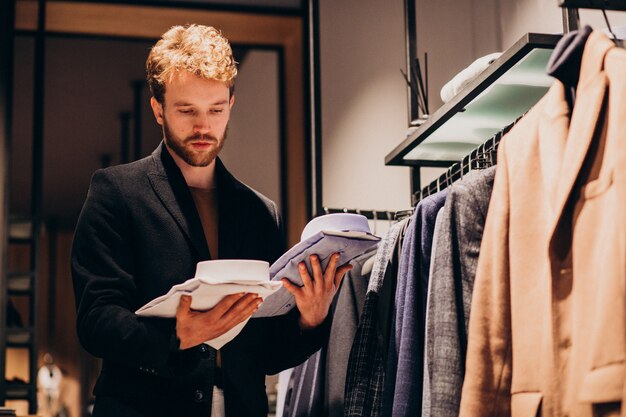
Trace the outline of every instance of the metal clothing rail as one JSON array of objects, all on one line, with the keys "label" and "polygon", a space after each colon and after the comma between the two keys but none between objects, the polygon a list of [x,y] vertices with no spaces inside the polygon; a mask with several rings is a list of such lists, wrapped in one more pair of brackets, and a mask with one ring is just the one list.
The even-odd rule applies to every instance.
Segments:
[{"label": "metal clothing rail", "polygon": [[428,196],[436,193],[450,186],[455,182],[461,179],[472,170],[488,168],[497,164],[497,149],[501,140],[510,130],[523,116],[522,116],[489,139],[463,158],[462,161],[456,163],[451,166],[441,175],[437,179],[433,180],[430,184],[415,192],[412,199],[416,203]]},{"label": "metal clothing rail", "polygon": [[412,209],[402,210],[369,210],[353,209],[343,208],[339,209],[337,208],[333,208],[323,207],[323,214],[344,213],[360,214],[371,220],[388,220],[392,221],[399,220],[411,215],[413,211]]}]

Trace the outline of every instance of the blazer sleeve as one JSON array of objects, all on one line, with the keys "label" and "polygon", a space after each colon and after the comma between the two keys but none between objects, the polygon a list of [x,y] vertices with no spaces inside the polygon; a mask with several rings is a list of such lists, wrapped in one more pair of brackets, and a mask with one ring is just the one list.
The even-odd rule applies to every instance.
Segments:
[{"label": "blazer sleeve", "polygon": [[460,411],[460,417],[496,416],[501,417],[510,416],[510,396],[512,365],[511,348],[511,315],[509,259],[509,177],[506,147],[506,139],[500,145],[498,152],[498,166],[481,246],[473,292],[469,324],[468,345],[466,360],[466,371],[463,384]]},{"label": "blazer sleeve", "polygon": [[175,371],[175,367],[185,354],[178,352],[178,341],[175,336],[173,319],[141,318],[135,315],[137,289],[133,273],[134,269],[130,221],[123,195],[109,170],[100,170],[94,173],[87,197],[76,227],[71,258],[71,266],[77,310],[77,332],[82,346],[92,355],[156,375],[165,375]]},{"label": "blazer sleeve", "polygon": [[266,320],[275,320],[269,333],[271,342],[268,345],[265,373],[269,375],[275,374],[283,370],[294,367],[302,363],[323,346],[327,342],[330,331],[331,319],[331,312],[327,317],[324,322],[314,329],[302,331],[299,326],[299,314],[295,308],[289,314]]}]

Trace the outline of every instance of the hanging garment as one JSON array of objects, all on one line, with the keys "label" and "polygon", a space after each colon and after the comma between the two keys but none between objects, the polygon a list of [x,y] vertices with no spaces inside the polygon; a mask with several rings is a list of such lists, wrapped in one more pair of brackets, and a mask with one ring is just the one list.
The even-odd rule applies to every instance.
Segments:
[{"label": "hanging garment", "polygon": [[379,245],[371,275],[362,314],[350,354],[346,379],[344,413],[345,417],[377,416],[381,415],[384,374],[386,359],[383,349],[387,347],[385,336],[387,324],[386,320],[390,317],[387,311],[391,307],[382,301],[381,293],[386,283],[393,282],[394,291],[398,259],[400,255],[401,245],[397,245],[410,219],[406,219],[393,225]]},{"label": "hanging garment", "polygon": [[427,293],[433,234],[437,213],[444,205],[448,190],[446,189],[424,199],[416,207],[411,224],[407,231],[401,256],[395,300],[395,313],[385,376],[385,386],[383,398],[383,415],[404,416],[420,415],[422,392],[424,331]]},{"label": "hanging garment", "polygon": [[470,320],[467,358],[460,410],[460,416],[514,416],[587,417],[619,415],[624,393],[625,328],[624,282],[626,278],[626,150],[624,133],[626,129],[626,51],[617,47],[603,33],[593,32],[588,39],[583,56],[576,100],[570,121],[563,83],[556,81],[544,98],[514,127],[501,143],[498,155],[498,169],[488,213],[475,282]]},{"label": "hanging garment", "polygon": [[276,401],[275,416],[283,416],[284,409],[286,402],[288,393],[291,396],[289,389],[293,387],[291,387],[291,376],[295,368],[290,368],[282,371],[278,374],[277,391],[276,395],[277,399]]},{"label": "hanging garment", "polygon": [[311,417],[324,415],[323,408],[323,400],[324,384],[323,377],[324,373],[323,369],[326,356],[326,351],[322,349],[316,352],[303,363],[294,369],[290,379],[284,406],[282,416],[285,417]]},{"label": "hanging garment", "polygon": [[[426,329],[425,334],[424,346],[425,347],[423,389],[422,404],[422,414],[426,410],[430,410],[431,407],[430,402],[430,391],[431,393],[430,383],[429,368],[426,363],[428,354],[427,347],[430,345],[428,329]],[[434,231],[433,239],[433,243],[431,255],[433,260],[437,257],[438,238],[440,237],[441,222],[443,210],[440,210],[437,215]],[[431,301],[430,295],[427,299],[427,303],[426,308],[427,310],[426,317],[427,324],[429,319],[428,312],[430,309],[429,305]],[[428,294],[431,294],[431,289],[433,281],[429,279]],[[434,265],[434,261],[431,265],[431,272]]]},{"label": "hanging garment", "polygon": [[343,416],[344,396],[345,384],[348,360],[354,337],[365,298],[370,273],[363,275],[363,266],[368,259],[375,255],[376,250],[371,250],[350,262],[354,268],[344,276],[331,307],[332,321],[328,343],[306,361],[294,369],[290,379],[285,401],[280,416],[289,417]]},{"label": "hanging garment", "polygon": [[428,293],[428,310],[426,316],[426,336],[424,360],[425,372],[422,417],[454,417],[458,416],[465,365],[465,355],[467,344],[467,328],[474,280],[482,236],[496,169],[492,167],[484,170],[470,172],[462,180],[451,187],[445,205],[438,218],[436,242],[433,252]]},{"label": "hanging garment", "polygon": [[331,326],[330,334],[327,346],[326,366],[325,417],[343,417],[344,407],[344,396],[350,353],[364,305],[369,281],[372,269],[365,273],[364,268],[366,261],[377,254],[375,250],[367,253],[352,262],[353,268],[343,279],[340,289],[336,297],[335,312]]}]

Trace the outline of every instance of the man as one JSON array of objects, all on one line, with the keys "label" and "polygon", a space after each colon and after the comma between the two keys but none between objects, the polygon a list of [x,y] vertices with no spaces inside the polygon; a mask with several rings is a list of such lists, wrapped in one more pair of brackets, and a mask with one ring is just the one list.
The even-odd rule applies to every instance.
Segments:
[{"label": "man", "polygon": [[286,316],[250,320],[239,335],[218,352],[202,343],[222,334],[249,317],[262,301],[256,294],[229,295],[209,311],[190,310],[191,297],[182,297],[175,319],[137,317],[133,311],[193,275],[197,261],[221,258],[275,261],[284,251],[279,217],[274,203],[235,179],[216,156],[224,144],[230,113],[234,103],[233,88],[236,69],[229,43],[215,28],[192,25],[172,27],[153,48],[147,60],[147,77],[153,96],[150,102],[157,122],[163,128],[163,143],[146,159],[96,172],[77,225],[72,256],[72,270],[78,314],[77,331],[84,349],[105,360],[94,391],[96,398],[93,416],[208,416],[225,415],[229,417],[267,416],[268,408],[264,384],[265,376],[298,364],[319,348],[328,335],[328,310],[334,294],[349,265],[338,267],[336,255],[323,272],[317,258],[312,259],[312,272],[301,264],[302,289],[284,280],[285,287],[294,294],[298,308]]}]

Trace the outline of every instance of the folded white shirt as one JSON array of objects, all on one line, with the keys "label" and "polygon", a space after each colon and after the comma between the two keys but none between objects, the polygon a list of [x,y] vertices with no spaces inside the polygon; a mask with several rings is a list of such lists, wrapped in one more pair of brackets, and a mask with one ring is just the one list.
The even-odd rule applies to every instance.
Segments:
[{"label": "folded white shirt", "polygon": [[[195,310],[208,310],[212,308],[227,295],[244,292],[257,294],[264,299],[282,287],[282,282],[269,281],[269,266],[268,262],[249,260],[216,260],[198,263],[195,277],[172,287],[168,293],[151,301],[136,311],[138,316],[164,317],[168,318],[175,317],[180,298],[184,294],[192,296],[191,308]],[[219,349],[239,334],[248,320],[245,320],[224,334],[205,343],[216,349]]]},{"label": "folded white shirt", "polygon": [[464,87],[472,81],[492,64],[503,53],[497,52],[479,58],[466,68],[464,69],[456,75],[442,87],[440,94],[442,101],[446,103],[459,93]]}]

